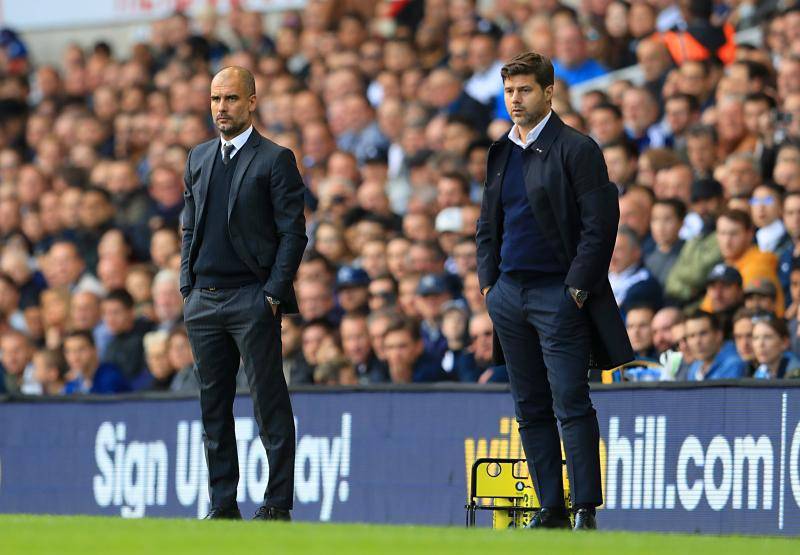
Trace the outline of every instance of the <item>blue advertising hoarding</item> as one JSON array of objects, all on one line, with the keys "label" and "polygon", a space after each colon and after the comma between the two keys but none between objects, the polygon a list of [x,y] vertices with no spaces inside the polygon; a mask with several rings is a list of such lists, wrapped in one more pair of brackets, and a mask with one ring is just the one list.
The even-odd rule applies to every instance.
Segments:
[{"label": "blue advertising hoarding", "polygon": [[[800,534],[800,388],[778,385],[767,387],[727,386],[685,388],[609,388],[593,392],[600,424],[605,503],[597,518],[604,529],[679,531],[711,533]],[[292,396],[297,428],[294,517],[298,520],[446,525],[463,525],[469,469],[475,458],[523,456],[508,391],[472,388],[388,389],[295,391]],[[208,511],[208,495],[197,399],[130,398],[121,400],[8,401],[0,405],[0,513],[114,514],[128,518],[170,516],[197,518]],[[247,395],[238,396],[235,408],[240,474],[238,500],[244,512],[253,512],[261,501],[269,470]]]}]

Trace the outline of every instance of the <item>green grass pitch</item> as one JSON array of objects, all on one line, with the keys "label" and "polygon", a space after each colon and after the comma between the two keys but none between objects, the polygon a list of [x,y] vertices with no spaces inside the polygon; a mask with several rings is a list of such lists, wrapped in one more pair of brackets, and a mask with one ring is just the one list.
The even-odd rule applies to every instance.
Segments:
[{"label": "green grass pitch", "polygon": [[535,531],[421,527],[336,524],[241,522],[209,522],[173,519],[128,520],[104,517],[3,515],[0,519],[0,551],[3,555],[20,554],[88,555],[99,554],[167,554],[171,555],[211,553],[229,555],[240,553],[251,555],[260,553],[341,555],[362,554],[391,555],[445,554],[464,555],[474,554],[489,555],[557,554],[668,555],[696,554],[753,555],[761,553],[775,555],[800,553],[800,540],[768,537],[704,536],[610,532]]}]

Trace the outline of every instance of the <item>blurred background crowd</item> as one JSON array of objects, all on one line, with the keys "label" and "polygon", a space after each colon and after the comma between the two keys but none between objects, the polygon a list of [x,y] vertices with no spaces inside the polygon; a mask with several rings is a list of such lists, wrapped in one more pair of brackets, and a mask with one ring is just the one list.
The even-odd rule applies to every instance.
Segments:
[{"label": "blurred background crowd", "polygon": [[586,0],[565,5],[553,0],[392,0],[309,0],[303,10],[283,12],[279,26],[267,30],[264,15],[234,6],[223,16],[208,8],[190,16],[178,13],[152,23],[148,38],[123,57],[102,40],[89,47],[66,45],[59,64],[36,64],[21,36],[8,28],[0,32],[0,361],[4,370],[0,390],[30,394],[105,393],[152,390],[192,392],[197,389],[178,288],[179,254],[184,167],[190,147],[216,136],[209,113],[209,87],[212,74],[229,64],[246,67],[256,75],[258,131],[295,152],[305,183],[309,244],[295,282],[301,314],[282,317],[284,373],[289,384],[355,384],[453,381],[482,383],[508,380],[503,367],[492,367],[492,327],[478,287],[474,233],[484,184],[486,151],[512,127],[504,105],[500,66],[516,54],[531,49],[552,58],[557,76],[553,108],[568,123],[601,144],[611,180],[619,186],[621,220],[609,277],[639,361],[615,377],[630,380],[692,380],[799,377],[800,229],[800,7],[790,1]]}]

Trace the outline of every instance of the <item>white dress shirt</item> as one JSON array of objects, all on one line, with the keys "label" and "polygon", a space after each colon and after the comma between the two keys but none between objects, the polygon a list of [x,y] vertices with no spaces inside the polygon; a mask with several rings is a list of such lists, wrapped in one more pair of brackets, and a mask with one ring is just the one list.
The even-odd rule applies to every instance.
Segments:
[{"label": "white dress shirt", "polygon": [[544,118],[530,131],[528,133],[524,142],[519,137],[518,127],[515,123],[509,132],[508,136],[510,140],[519,146],[525,149],[529,146],[538,138],[544,127],[551,117],[552,111],[551,109]]},{"label": "white dress shirt", "polygon": [[220,136],[221,140],[220,150],[224,158],[224,146],[227,144],[231,144],[235,147],[230,156],[232,158],[238,153],[245,144],[249,138],[253,130],[253,126],[251,124],[247,129],[232,139],[231,140],[227,140]]}]

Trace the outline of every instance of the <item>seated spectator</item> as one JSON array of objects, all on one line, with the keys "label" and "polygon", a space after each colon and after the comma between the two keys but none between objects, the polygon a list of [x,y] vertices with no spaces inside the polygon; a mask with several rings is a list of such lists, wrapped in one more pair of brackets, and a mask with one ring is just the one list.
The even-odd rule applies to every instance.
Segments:
[{"label": "seated spectator", "polygon": [[165,391],[169,390],[177,369],[173,368],[169,361],[168,350],[168,341],[169,335],[167,331],[161,330],[157,330],[146,333],[143,338],[143,345],[147,367],[151,380],[146,389],[154,391]]},{"label": "seated spectator", "polygon": [[25,334],[16,330],[10,329],[0,337],[0,362],[2,362],[5,393],[14,394],[20,393],[25,394],[38,395],[42,393],[42,385],[35,380],[35,370],[32,364],[33,347]]},{"label": "seated spectator", "polygon": [[453,298],[442,275],[435,274],[428,274],[421,277],[417,286],[414,301],[416,312],[421,317],[420,329],[426,354],[441,362],[442,357],[447,349],[447,338],[443,335],[440,322],[443,304]]},{"label": "seated spectator", "polygon": [[702,179],[693,182],[691,197],[691,209],[700,219],[701,224],[696,236],[686,242],[680,253],[667,278],[665,289],[666,296],[682,305],[695,301],[703,294],[708,273],[721,259],[716,233],[716,218],[723,205],[722,187],[718,182],[708,179]]},{"label": "seated spectator", "polygon": [[755,371],[757,365],[753,348],[752,341],[753,321],[758,313],[756,311],[743,307],[734,314],[733,321],[733,340],[739,358],[743,360],[746,365],[744,377],[751,377]]},{"label": "seated spectator", "polygon": [[304,369],[301,341],[302,329],[300,316],[296,314],[283,315],[281,321],[281,342],[283,369],[284,377],[288,386],[298,382],[295,374],[296,370]]},{"label": "seated spectator", "polygon": [[[726,264],[735,267],[742,276],[743,284],[745,288],[760,278],[764,278],[770,281],[775,285],[777,292],[776,315],[782,316],[785,308],[782,290],[779,287],[777,276],[777,257],[772,253],[761,251],[757,246],[753,244],[754,232],[752,221],[747,213],[736,210],[726,210],[720,216],[717,222],[717,238],[720,251]],[[704,310],[710,309],[710,300],[707,294],[701,306]]]},{"label": "seated spectator", "polygon": [[709,301],[708,307],[712,313],[716,315],[725,338],[730,340],[732,331],[732,318],[735,312],[742,306],[744,298],[742,287],[742,277],[736,269],[721,263],[714,266],[708,276],[707,281],[707,297]]},{"label": "seated spectator", "polygon": [[368,302],[369,298],[368,288],[370,281],[369,275],[363,269],[350,266],[342,266],[337,273],[335,289],[339,305],[345,314],[356,313],[364,313],[368,311]]},{"label": "seated spectator", "polygon": [[384,363],[378,359],[371,347],[367,319],[365,315],[357,313],[347,313],[343,318],[339,328],[344,356],[355,371],[356,383],[366,384],[373,383],[384,383],[389,381],[388,369]]},{"label": "seated spectator", "polygon": [[493,324],[486,309],[482,308],[472,314],[469,324],[470,350],[473,354],[480,373],[478,383],[508,383],[508,375],[505,365],[493,365],[494,335]]},{"label": "seated spectator", "polygon": [[[175,374],[169,386],[170,391],[185,393],[195,393],[199,392],[200,386],[197,377],[193,354],[185,327],[182,324],[172,329],[169,333],[167,340],[167,358],[172,369]],[[241,382],[237,378],[237,385]]]},{"label": "seated spectator", "polygon": [[651,328],[653,319],[655,312],[653,308],[645,305],[641,306],[634,305],[630,307],[626,313],[625,322],[627,333],[633,349],[636,360],[655,361],[657,354],[654,347]]},{"label": "seated spectator", "polygon": [[758,312],[771,313],[775,314],[777,306],[777,290],[773,282],[764,278],[759,278],[750,283],[744,290],[744,306],[749,309]]},{"label": "seated spectator", "polygon": [[679,232],[686,213],[686,208],[680,200],[674,199],[662,199],[655,202],[652,209],[650,223],[650,233],[656,245],[655,249],[645,256],[644,262],[647,268],[664,288],[669,273],[677,260],[684,243],[679,237]]},{"label": "seated spectator", "polygon": [[426,353],[424,347],[418,324],[412,320],[406,319],[398,319],[390,324],[385,331],[383,339],[383,348],[387,358],[389,373],[392,383],[430,382],[441,381],[452,381],[453,377],[442,369],[439,360]]},{"label": "seated spectator", "polygon": [[334,299],[330,286],[318,279],[308,280],[298,280],[296,293],[300,314],[306,322],[322,318],[326,318],[333,324],[337,324],[341,318],[341,310],[335,306]]},{"label": "seated spectator", "polygon": [[85,331],[74,331],[68,333],[64,340],[64,355],[69,368],[66,378],[66,382],[64,390],[65,394],[80,393],[105,394],[121,393],[131,391],[130,385],[119,367],[110,362],[100,362],[95,344],[91,334]]},{"label": "seated spectator", "polygon": [[479,376],[479,370],[473,354],[469,351],[468,334],[469,313],[465,300],[452,300],[446,302],[442,307],[442,333],[447,342],[447,349],[443,356],[441,364],[443,371],[452,374],[457,381],[475,383]]},{"label": "seated spectator", "polygon": [[655,313],[651,322],[651,332],[654,350],[659,355],[674,347],[676,343],[672,335],[672,328],[683,319],[679,309],[675,307],[664,307]]},{"label": "seated spectator", "polygon": [[330,360],[323,362],[316,367],[314,372],[313,379],[314,384],[319,385],[357,385],[359,382],[353,365],[345,357],[337,357]]},{"label": "seated spectator", "polygon": [[153,279],[151,287],[152,291],[153,309],[156,327],[160,330],[168,332],[176,325],[183,323],[183,304],[179,288],[179,275],[175,272],[169,269],[165,269],[158,272]]},{"label": "seated spectator", "polygon": [[641,153],[651,148],[659,148],[667,146],[667,132],[658,122],[659,112],[659,105],[650,92],[645,87],[633,87],[624,93],[621,107],[627,136],[636,145],[639,152]]},{"label": "seated spectator", "polygon": [[616,184],[620,191],[624,191],[635,184],[637,165],[638,151],[635,146],[630,141],[624,140],[616,140],[603,145],[602,149],[608,172],[610,181]]},{"label": "seated spectator", "polygon": [[313,383],[313,378],[315,370],[319,362],[320,349],[326,340],[332,337],[334,330],[333,326],[330,322],[323,318],[319,318],[305,323],[302,330],[301,339],[303,358],[297,365],[293,372],[292,379],[294,383],[299,384],[303,383],[308,384]]},{"label": "seated spectator", "polygon": [[368,287],[369,299],[368,306],[370,311],[373,312],[385,308],[391,308],[397,303],[397,283],[390,274],[386,273],[375,276],[370,283]]},{"label": "seated spectator", "polygon": [[44,349],[35,353],[33,357],[34,373],[34,380],[42,386],[42,394],[52,396],[64,394],[65,384],[65,379],[68,369],[66,362],[63,355],[60,350]]},{"label": "seated spectator", "polygon": [[103,315],[103,321],[112,335],[103,358],[103,362],[113,363],[121,370],[126,380],[136,387],[136,383],[139,378],[146,380],[147,374],[142,343],[143,336],[152,328],[152,324],[147,320],[135,318],[134,301],[130,294],[125,289],[118,289],[110,292],[102,302],[101,307]]},{"label": "seated spectator", "polygon": [[564,80],[569,87],[606,74],[608,70],[587,55],[586,40],[580,27],[575,24],[566,24],[556,33],[554,45],[555,55],[552,61],[556,78]]},{"label": "seated spectator", "polygon": [[789,332],[784,320],[768,315],[764,317],[757,316],[754,320],[752,335],[752,346],[758,366],[753,374],[754,378],[763,379],[800,378],[800,359],[789,350]]},{"label": "seated spectator", "polygon": [[46,255],[46,262],[43,268],[45,277],[49,287],[65,287],[72,293],[83,291],[89,291],[103,297],[106,292],[100,281],[86,270],[86,265],[81,257],[77,247],[73,242],[61,240],[53,243]]},{"label": "seated spectator", "polygon": [[792,240],[787,231],[782,219],[783,201],[783,193],[780,186],[764,184],[756,187],[750,199],[751,214],[753,223],[757,229],[755,233],[756,241],[759,249],[764,252],[780,253],[791,245]]},{"label": "seated spectator", "polygon": [[743,377],[745,370],[745,363],[740,359],[732,342],[725,342],[717,318],[712,314],[698,309],[687,317],[685,322],[686,338],[687,344],[695,359],[688,369],[686,380],[691,381],[700,381],[718,379],[733,379]]},{"label": "seated spectator", "polygon": [[618,305],[623,313],[632,305],[643,303],[649,304],[655,308],[659,308],[661,304],[661,288],[648,269],[641,264],[641,249],[638,237],[631,229],[625,226],[621,226],[618,231],[617,238],[610,265],[609,280]]},{"label": "seated spectator", "polygon": [[[790,193],[785,196],[783,207],[783,222],[790,240],[782,252],[778,252],[779,260],[778,276],[785,295],[788,306],[785,316],[788,320],[794,318],[797,313],[797,303],[800,299],[792,290],[790,283],[791,279],[790,275],[800,268],[796,261],[800,255],[800,193]],[[797,294],[800,294],[800,273],[798,279],[798,287]]]},{"label": "seated spectator", "polygon": [[5,324],[9,325],[13,328],[25,333],[27,329],[23,312],[20,309],[20,291],[15,281],[7,274],[0,272],[0,316]]}]

